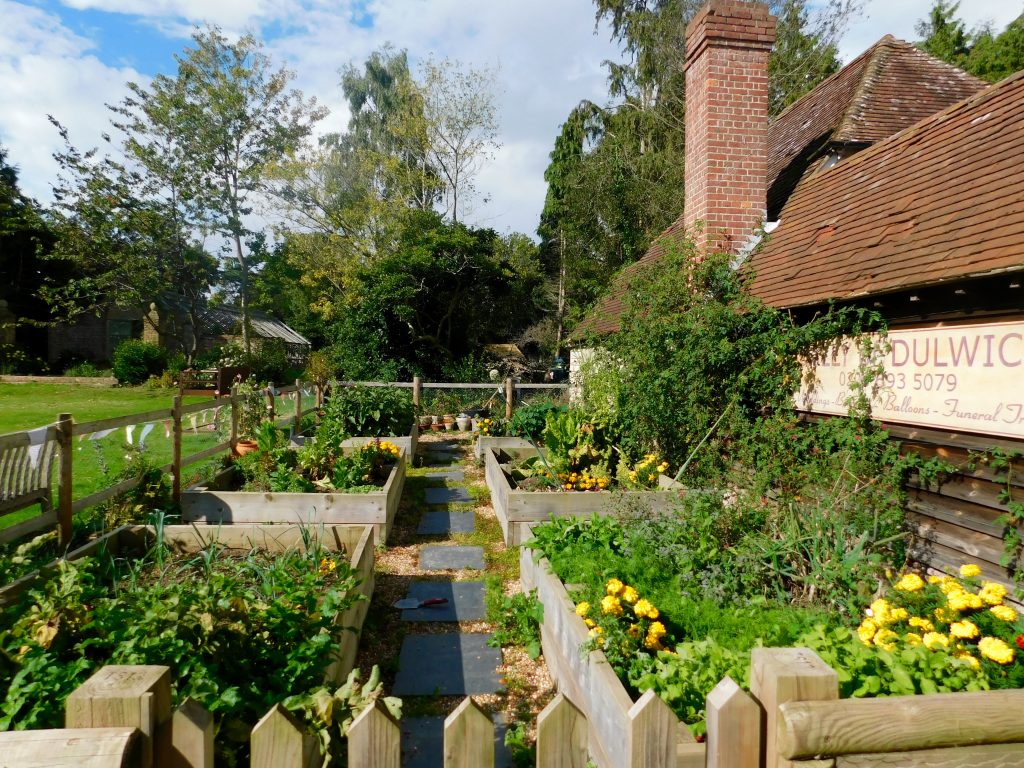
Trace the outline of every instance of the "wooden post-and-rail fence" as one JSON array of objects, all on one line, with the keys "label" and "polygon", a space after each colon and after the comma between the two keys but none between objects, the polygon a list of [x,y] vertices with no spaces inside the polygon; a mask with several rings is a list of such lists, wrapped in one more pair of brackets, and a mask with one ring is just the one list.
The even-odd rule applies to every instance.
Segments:
[{"label": "wooden post-and-rail fence", "polygon": [[[73,516],[78,512],[135,488],[141,482],[141,478],[129,478],[78,499],[73,499],[74,439],[140,424],[169,422],[172,440],[171,461],[159,468],[172,476],[172,491],[175,502],[181,499],[183,468],[234,449],[239,439],[240,410],[243,406],[242,397],[233,389],[230,397],[184,405],[180,395],[174,397],[170,408],[137,413],[80,423],[74,421],[72,414],[61,413],[54,424],[37,429],[0,435],[0,517],[39,504],[39,514],[0,530],[0,543],[11,541],[56,525],[60,544],[65,547],[71,541]],[[296,381],[294,385],[268,391],[266,396],[266,417],[278,426],[299,429],[304,416],[323,405],[323,391],[318,385]],[[192,454],[183,455],[182,445],[186,419],[200,412],[217,409],[230,410],[229,439]],[[294,394],[294,409],[289,413],[276,411],[277,398]],[[314,405],[303,408],[303,394],[315,395]],[[56,461],[57,500],[54,504],[52,487]]]},{"label": "wooden post-and-rail fence", "polygon": [[[752,658],[750,695],[727,676],[706,698],[707,742],[698,744],[654,691],[645,692],[629,711],[627,765],[600,768],[863,768],[870,766],[903,766],[907,768],[1021,768],[1024,764],[1024,690],[839,700],[837,673],[806,648],[755,649]],[[66,700],[66,729],[0,733],[0,762],[23,768],[71,764],[100,768],[123,766],[163,768],[210,768],[213,764],[214,721],[209,712],[190,698],[172,713],[169,668],[160,666],[105,666]],[[322,763],[315,738],[280,703],[267,712],[250,734],[252,768],[314,768]],[[566,696],[558,694],[537,717],[536,768],[587,768],[590,722]],[[468,696],[443,722],[443,768],[494,768],[494,721]],[[400,768],[400,726],[378,701],[357,715],[348,732],[348,768]]]}]

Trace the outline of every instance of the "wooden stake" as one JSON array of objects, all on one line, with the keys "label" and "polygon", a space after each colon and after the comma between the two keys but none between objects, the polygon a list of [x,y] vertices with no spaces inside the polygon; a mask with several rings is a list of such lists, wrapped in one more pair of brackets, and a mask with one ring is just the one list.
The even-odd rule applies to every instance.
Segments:
[{"label": "wooden stake", "polygon": [[305,730],[285,708],[277,703],[254,727],[251,734],[251,768],[309,768],[317,756],[316,738],[309,734]]},{"label": "wooden stake", "polygon": [[675,715],[665,702],[652,690],[648,690],[630,709],[629,718],[630,762],[628,768],[675,768],[677,759],[677,735],[679,722]]},{"label": "wooden stake", "polygon": [[758,768],[760,764],[762,715],[759,705],[742,690],[728,675],[709,693],[706,700],[707,734],[706,768]]},{"label": "wooden stake", "polygon": [[230,435],[229,439],[231,452],[235,453],[239,436],[238,432],[239,428],[239,420],[240,416],[239,409],[238,384],[233,384],[231,390],[230,400],[231,414],[231,420]]},{"label": "wooden stake", "polygon": [[348,732],[348,768],[400,768],[400,744],[401,732],[398,724],[386,709],[379,701],[375,701],[371,706],[366,708],[353,720]]},{"label": "wooden stake", "polygon": [[73,495],[73,442],[72,438],[73,424],[73,416],[68,413],[63,413],[58,416],[57,440],[60,452],[58,491],[58,539],[61,549],[65,549],[71,544],[73,515],[72,511]]},{"label": "wooden stake", "polygon": [[444,725],[444,768],[494,768],[494,726],[491,720],[470,697],[466,697],[463,701],[446,719]]},{"label": "wooden stake", "polygon": [[514,388],[514,384],[513,379],[510,377],[505,380],[506,418],[508,420],[512,419],[513,410]]},{"label": "wooden stake", "polygon": [[295,418],[293,430],[293,436],[298,435],[301,429],[302,413],[302,392],[301,385],[302,383],[300,379],[295,379]]},{"label": "wooden stake", "polygon": [[583,713],[560,692],[537,717],[537,768],[586,768],[588,761],[588,723]]},{"label": "wooden stake", "polygon": [[422,381],[421,377],[414,375],[413,380],[412,397],[414,406],[418,416],[421,403]]}]

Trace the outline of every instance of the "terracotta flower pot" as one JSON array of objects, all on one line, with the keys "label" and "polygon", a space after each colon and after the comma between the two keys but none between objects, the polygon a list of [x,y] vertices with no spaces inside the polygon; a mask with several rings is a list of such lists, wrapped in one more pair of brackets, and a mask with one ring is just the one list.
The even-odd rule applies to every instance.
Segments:
[{"label": "terracotta flower pot", "polygon": [[258,444],[253,440],[238,440],[235,445],[234,454],[237,456],[242,456],[254,452],[258,450]]},{"label": "terracotta flower pot", "polygon": [[435,432],[439,432],[445,429],[445,425],[441,423],[431,423],[431,430]]}]

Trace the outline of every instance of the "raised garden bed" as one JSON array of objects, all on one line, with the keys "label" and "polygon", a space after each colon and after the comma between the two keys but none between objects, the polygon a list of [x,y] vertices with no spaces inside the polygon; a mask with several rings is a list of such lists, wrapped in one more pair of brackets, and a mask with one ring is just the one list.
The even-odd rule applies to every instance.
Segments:
[{"label": "raised garden bed", "polygon": [[[602,651],[593,651],[585,655],[579,650],[589,638],[588,629],[581,617],[576,614],[574,604],[562,582],[552,573],[546,559],[535,560],[535,552],[524,547],[520,552],[520,579],[524,591],[537,590],[537,597],[544,606],[544,617],[541,627],[543,657],[559,691],[565,694],[587,717],[589,724],[589,752],[600,768],[630,765],[630,722],[629,711],[634,703]],[[704,766],[704,746],[696,744],[687,727],[680,722],[677,738],[679,766]]]},{"label": "raised garden bed", "polygon": [[531,443],[525,439],[520,437],[502,436],[478,436],[475,445],[475,456],[478,462],[483,462],[487,449],[497,452],[506,451],[510,449],[532,449]]},{"label": "raised garden bed", "polygon": [[492,502],[502,528],[507,546],[515,546],[530,538],[529,530],[532,525],[558,517],[587,517],[607,511],[614,500],[629,498],[648,503],[654,511],[667,509],[680,498],[684,488],[666,476],[659,477],[660,490],[639,490],[576,492],[519,490],[511,476],[509,466],[512,461],[536,455],[533,447],[518,438],[488,438],[492,440],[519,440],[526,443],[526,447],[511,445],[497,450],[486,444],[483,449],[486,479]]},{"label": "raised garden bed", "polygon": [[[408,436],[388,436],[384,438],[404,449],[406,453],[407,460],[411,462],[414,460],[418,447],[419,431],[419,427],[417,423],[413,423],[412,427]],[[342,442],[342,447],[357,447],[369,443],[378,438],[372,437],[353,437],[347,439]]]},{"label": "raised garden bed", "polygon": [[182,493],[182,519],[188,523],[201,522],[209,524],[270,523],[345,525],[368,525],[373,527],[375,544],[384,543],[391,529],[398,507],[405,479],[407,454],[404,450],[395,463],[385,483],[379,491],[366,493],[317,493],[251,492],[236,490],[241,484],[240,474],[232,467],[217,474],[209,483],[190,487]]},{"label": "raised garden bed", "polygon": [[[180,526],[125,526],[96,544],[115,559],[80,560],[80,567],[62,569],[59,578],[38,577],[36,587],[17,614],[5,616],[5,652],[23,671],[4,682],[5,711],[13,728],[55,727],[66,697],[103,663],[167,664],[175,697],[193,696],[218,719],[218,751],[241,758],[247,750],[247,734],[265,710],[292,695],[341,683],[352,669],[374,585],[373,531],[370,526],[235,526],[210,529]],[[232,661],[225,668],[220,653]],[[165,547],[154,547],[159,536]]]}]

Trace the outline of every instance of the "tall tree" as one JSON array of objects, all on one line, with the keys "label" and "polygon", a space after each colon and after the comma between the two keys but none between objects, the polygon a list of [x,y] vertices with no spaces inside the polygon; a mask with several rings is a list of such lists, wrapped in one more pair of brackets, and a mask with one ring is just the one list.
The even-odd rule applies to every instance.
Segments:
[{"label": "tall tree", "polygon": [[136,94],[142,101],[168,105],[168,110],[153,110],[150,115],[167,114],[200,174],[201,209],[206,224],[227,237],[240,274],[240,308],[243,314],[243,346],[250,352],[248,283],[250,266],[243,243],[250,232],[245,219],[253,211],[253,198],[268,191],[267,171],[280,157],[296,149],[311,132],[312,125],[327,114],[312,99],[307,101],[299,91],[288,88],[294,75],[285,69],[275,69],[258,40],[249,34],[232,43],[216,26],[193,34],[193,46],[176,58],[178,69],[176,77],[156,76],[149,89],[136,89]]},{"label": "tall tree", "polygon": [[917,44],[921,49],[988,82],[996,82],[1024,68],[1024,14],[1016,18],[1001,32],[996,32],[989,23],[969,32],[963,20],[957,16],[961,3],[947,0],[936,0],[927,17],[916,24],[915,30],[922,38]]},{"label": "tall tree", "polygon": [[453,223],[459,221],[460,205],[465,206],[475,192],[474,179],[485,161],[489,159],[500,145],[497,138],[497,113],[494,99],[495,76],[492,70],[468,68],[448,58],[439,62],[431,61],[424,62],[422,79],[419,86],[423,102],[429,160],[444,182],[443,191],[447,212]]}]

